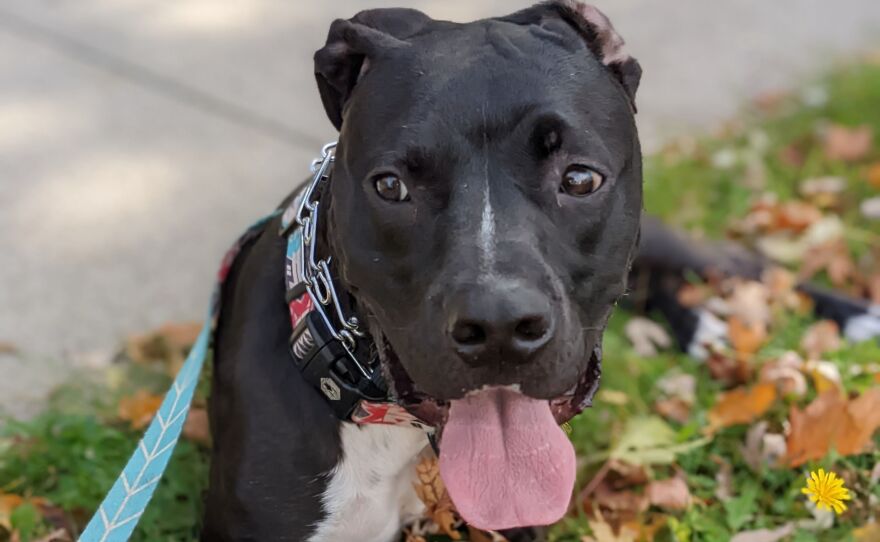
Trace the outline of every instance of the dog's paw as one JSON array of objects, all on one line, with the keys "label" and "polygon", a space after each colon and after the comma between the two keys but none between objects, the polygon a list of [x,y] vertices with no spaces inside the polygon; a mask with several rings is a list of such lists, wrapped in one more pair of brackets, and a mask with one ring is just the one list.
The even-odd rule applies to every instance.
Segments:
[{"label": "dog's paw", "polygon": [[849,341],[858,342],[869,340],[875,338],[880,338],[880,305],[875,305],[870,307],[861,314],[855,314],[848,317],[845,322],[843,328],[844,335]]}]

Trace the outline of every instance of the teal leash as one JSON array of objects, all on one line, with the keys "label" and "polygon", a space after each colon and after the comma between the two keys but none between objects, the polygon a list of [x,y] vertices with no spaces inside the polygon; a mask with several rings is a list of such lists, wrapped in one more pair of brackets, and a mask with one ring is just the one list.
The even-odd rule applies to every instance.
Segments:
[{"label": "teal leash", "polygon": [[279,209],[258,221],[245,231],[227,253],[223,260],[207,318],[185,361],[165,396],[161,405],[128,462],[79,538],[77,542],[127,542],[140,519],[165,471],[174,449],[180,438],[205,359],[210,348],[213,331],[220,308],[221,286],[227,277],[238,254],[243,246],[260,235],[269,221],[281,214]]},{"label": "teal leash", "polygon": [[181,435],[203,364],[207,354],[211,334],[212,322],[210,316],[203,326],[197,339],[180,371],[175,378],[160,407],[125,467],[79,538],[79,542],[123,542],[128,540],[149,502],[166,468],[173,451]]}]

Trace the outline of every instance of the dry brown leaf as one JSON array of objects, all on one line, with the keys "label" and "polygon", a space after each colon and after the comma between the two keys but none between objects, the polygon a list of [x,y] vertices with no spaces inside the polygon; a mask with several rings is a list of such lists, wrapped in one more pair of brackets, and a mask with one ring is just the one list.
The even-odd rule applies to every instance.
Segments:
[{"label": "dry brown leaf", "polygon": [[764,364],[761,368],[760,373],[760,380],[763,382],[770,382],[775,384],[780,395],[787,395],[792,394],[798,396],[803,396],[807,390],[807,381],[802,371],[804,367],[804,362],[796,352],[788,351],[777,359]]},{"label": "dry brown leaf", "polygon": [[680,398],[674,397],[673,398],[661,399],[655,402],[654,407],[655,411],[663,417],[683,424],[687,422],[690,417],[691,408],[691,404]]},{"label": "dry brown leaf", "polygon": [[57,529],[46,535],[37,539],[33,540],[33,542],[72,542],[73,540],[70,534],[66,529],[61,528]]},{"label": "dry brown leaf", "polygon": [[591,520],[587,520],[593,534],[592,536],[585,536],[581,538],[582,542],[636,542],[638,536],[638,532],[626,526],[622,526],[617,534],[611,525],[603,520],[600,515],[600,519]]},{"label": "dry brown leaf", "polygon": [[715,476],[716,488],[713,495],[722,502],[730,500],[733,496],[733,469],[730,462],[720,456],[713,454],[710,458],[714,463],[718,465],[719,469]]},{"label": "dry brown leaf", "polygon": [[835,207],[840,203],[840,198],[847,186],[847,182],[845,178],[837,176],[826,176],[807,179],[801,182],[799,188],[801,195],[812,203],[822,208]]},{"label": "dry brown leaf", "polygon": [[750,531],[744,531],[737,534],[731,538],[730,542],[777,542],[789,536],[794,532],[795,528],[794,523],[788,523],[776,529],[761,529]]},{"label": "dry brown leaf", "polygon": [[770,231],[777,231],[784,230],[796,232],[801,232],[807,229],[808,227],[822,219],[822,213],[820,209],[811,203],[797,200],[793,200],[780,204],[775,210],[774,221],[770,228]]},{"label": "dry brown leaf", "polygon": [[762,382],[757,384],[750,389],[739,388],[723,394],[708,413],[709,424],[708,431],[713,432],[721,428],[739,424],[750,423],[761,416],[771,407],[777,396],[776,387],[773,383]]},{"label": "dry brown leaf", "polygon": [[782,434],[766,432],[770,423],[761,421],[752,426],[747,433],[744,446],[741,448],[744,459],[751,469],[756,472],[760,472],[766,466],[776,466],[786,455],[787,450],[785,438]]},{"label": "dry brown leaf", "polygon": [[190,411],[185,422],[182,432],[184,437],[192,441],[205,445],[210,445],[211,440],[208,416],[207,410],[202,407],[193,407]]},{"label": "dry brown leaf", "polygon": [[669,510],[684,510],[691,504],[691,496],[689,490],[685,481],[678,477],[674,477],[665,480],[657,481],[652,481],[646,488],[645,493],[650,504],[662,508]]},{"label": "dry brown leaf", "polygon": [[733,316],[728,319],[728,332],[731,344],[736,353],[740,356],[746,359],[756,353],[766,341],[768,336],[767,327],[766,323],[757,321],[749,324],[746,323],[738,317]]},{"label": "dry brown leaf", "polygon": [[873,134],[870,126],[864,125],[853,128],[840,125],[830,125],[824,135],[824,154],[829,160],[856,161],[863,159],[871,151],[873,140]]},{"label": "dry brown leaf", "polygon": [[4,527],[7,531],[11,530],[11,521],[10,517],[12,513],[16,508],[24,503],[24,499],[18,495],[0,493],[0,527]]},{"label": "dry brown leaf", "polygon": [[819,272],[825,270],[834,287],[844,288],[851,281],[858,281],[859,275],[857,266],[846,243],[839,238],[810,248],[804,255],[803,264],[799,272],[799,280],[804,281],[810,279]]},{"label": "dry brown leaf", "polygon": [[495,531],[485,531],[477,529],[469,525],[467,528],[470,542],[509,542],[507,538]]},{"label": "dry brown leaf", "polygon": [[872,164],[868,169],[867,174],[867,181],[870,186],[880,189],[880,162]]},{"label": "dry brown leaf", "polygon": [[787,441],[788,454],[787,461],[790,467],[797,467],[810,460],[819,459],[825,456],[832,446],[839,454],[844,456],[862,453],[872,439],[873,434],[880,426],[880,388],[872,388],[853,400],[843,397],[838,390],[827,391],[819,396],[802,411],[795,406],[791,407],[789,418],[790,428]]},{"label": "dry brown leaf", "polygon": [[167,365],[169,374],[176,374],[183,363],[187,352],[194,343],[201,329],[202,324],[195,322],[183,322],[179,323],[168,323],[149,333],[129,338],[126,342],[125,353],[133,362],[142,363],[161,362]]},{"label": "dry brown leaf", "polygon": [[740,322],[748,326],[755,324],[767,324],[770,319],[769,301],[770,297],[770,291],[763,283],[755,281],[739,281],[733,283],[733,288],[727,300],[728,316],[737,318]]},{"label": "dry brown leaf", "polygon": [[639,356],[644,357],[657,356],[658,349],[668,349],[672,344],[672,340],[669,335],[663,327],[652,320],[642,317],[634,317],[629,320],[625,326],[624,331],[625,334],[632,344],[634,349]]},{"label": "dry brown leaf", "polygon": [[823,320],[810,326],[805,332],[801,340],[800,345],[803,350],[807,355],[809,359],[819,359],[824,353],[835,351],[841,348],[842,344],[839,327],[836,322],[829,320]]},{"label": "dry brown leaf", "polygon": [[122,398],[117,407],[117,414],[118,418],[129,423],[133,429],[140,429],[144,427],[149,423],[160,406],[163,399],[161,396],[153,394],[145,390],[139,390],[134,395]]},{"label": "dry brown leaf", "polygon": [[454,540],[461,540],[461,535],[455,527],[457,520],[453,504],[447,492],[444,484],[440,476],[438,459],[434,456],[425,456],[416,467],[417,480],[414,485],[417,496],[425,504],[427,516],[439,527],[440,531]]},{"label": "dry brown leaf", "polygon": [[853,535],[855,542],[880,542],[880,523],[874,522],[870,522],[863,526],[853,530]]},{"label": "dry brown leaf", "polygon": [[706,364],[712,378],[722,383],[727,387],[730,387],[745,384],[751,380],[752,372],[752,367],[742,356],[734,357],[725,354],[716,350],[711,350]]}]

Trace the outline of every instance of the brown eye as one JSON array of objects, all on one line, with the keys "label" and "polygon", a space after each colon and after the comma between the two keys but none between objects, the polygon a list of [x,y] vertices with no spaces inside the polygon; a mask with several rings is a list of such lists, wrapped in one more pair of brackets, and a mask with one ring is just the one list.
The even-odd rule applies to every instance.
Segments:
[{"label": "brown eye", "polygon": [[600,188],[605,180],[603,176],[596,171],[585,166],[575,165],[568,168],[564,174],[560,190],[572,196],[580,197],[588,195],[594,192]]},{"label": "brown eye", "polygon": [[375,188],[380,197],[386,200],[398,202],[409,200],[408,191],[405,185],[398,176],[391,174],[381,174],[375,178]]}]

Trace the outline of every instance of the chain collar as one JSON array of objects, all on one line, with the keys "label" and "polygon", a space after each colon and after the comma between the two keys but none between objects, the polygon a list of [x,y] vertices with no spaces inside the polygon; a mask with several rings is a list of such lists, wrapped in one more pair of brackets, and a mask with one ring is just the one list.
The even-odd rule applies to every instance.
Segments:
[{"label": "chain collar", "polygon": [[414,426],[429,429],[389,397],[375,347],[356,316],[345,314],[330,271],[331,257],[317,258],[316,251],[322,184],[328,183],[335,156],[336,142],[323,146],[320,157],[312,162],[313,177],[310,182],[289,204],[282,215],[280,233],[287,238],[288,247],[285,266],[286,300],[289,306],[292,328],[290,351],[304,377],[328,399],[338,417],[358,423],[379,423]]}]

